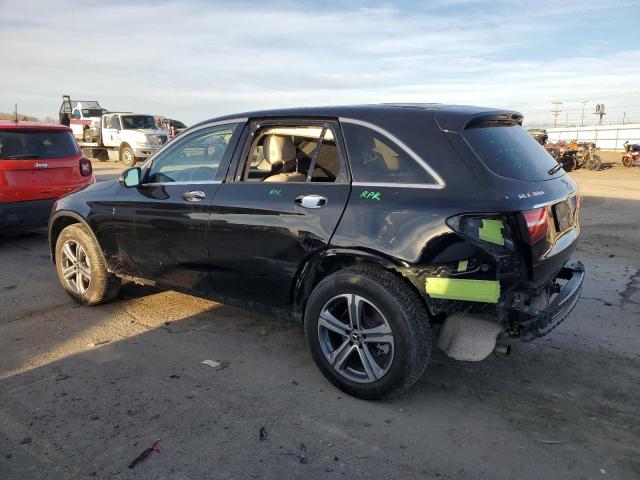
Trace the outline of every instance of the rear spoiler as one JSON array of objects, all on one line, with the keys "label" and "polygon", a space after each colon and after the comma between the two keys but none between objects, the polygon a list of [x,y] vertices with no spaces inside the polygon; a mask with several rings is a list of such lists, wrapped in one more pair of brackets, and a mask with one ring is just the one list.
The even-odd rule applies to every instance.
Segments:
[{"label": "rear spoiler", "polygon": [[514,125],[522,125],[524,116],[521,113],[513,111],[488,109],[477,107],[467,107],[463,108],[457,107],[448,107],[434,112],[435,119],[442,131],[447,131],[460,133],[466,129],[471,128]]}]

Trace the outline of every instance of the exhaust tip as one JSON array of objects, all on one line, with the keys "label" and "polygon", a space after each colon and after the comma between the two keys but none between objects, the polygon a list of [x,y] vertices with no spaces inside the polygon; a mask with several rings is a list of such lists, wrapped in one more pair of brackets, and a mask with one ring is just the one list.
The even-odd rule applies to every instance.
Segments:
[{"label": "exhaust tip", "polygon": [[493,353],[497,354],[506,355],[510,355],[511,353],[511,345],[505,344],[497,344],[493,351]]}]

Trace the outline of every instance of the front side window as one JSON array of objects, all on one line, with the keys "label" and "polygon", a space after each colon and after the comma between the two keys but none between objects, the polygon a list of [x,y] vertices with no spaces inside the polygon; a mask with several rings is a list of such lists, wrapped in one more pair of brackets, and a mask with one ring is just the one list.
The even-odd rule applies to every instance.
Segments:
[{"label": "front side window", "polygon": [[67,131],[0,131],[0,159],[37,159],[41,158],[50,159],[72,157],[78,153],[78,147],[72,134]]},{"label": "front side window", "polygon": [[195,132],[161,153],[154,159],[151,165],[147,179],[147,183],[191,182],[213,181],[222,162],[235,129],[238,124],[233,123],[212,127]]},{"label": "front side window", "polygon": [[99,117],[103,114],[101,109],[97,109],[93,108],[95,109],[82,109],[82,113],[84,117]]},{"label": "front side window", "polygon": [[334,131],[329,125],[302,125],[272,125],[259,128],[254,134],[241,179],[250,182],[288,182],[303,183],[308,181],[315,182],[334,182],[341,176],[342,168]]},{"label": "front side window", "polygon": [[431,175],[403,148],[385,135],[365,126],[358,124],[343,122],[343,129],[354,182],[413,184],[432,184],[437,183]]}]

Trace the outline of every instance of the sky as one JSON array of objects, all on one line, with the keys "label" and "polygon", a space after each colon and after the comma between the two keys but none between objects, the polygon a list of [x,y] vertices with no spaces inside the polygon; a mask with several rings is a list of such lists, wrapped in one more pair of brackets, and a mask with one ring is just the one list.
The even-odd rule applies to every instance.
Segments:
[{"label": "sky", "polygon": [[558,123],[579,124],[584,100],[586,122],[593,122],[596,102],[606,104],[605,121],[640,120],[640,0],[491,1],[449,0],[380,2],[372,1],[218,1],[192,0],[170,1],[58,1],[0,0],[0,111],[11,112],[17,102],[20,113],[56,117],[64,93],[75,99],[97,100],[107,109],[143,112],[175,118],[190,124],[224,114],[278,107],[395,102],[433,102],[480,105],[514,109],[524,113],[527,124],[551,122],[552,101],[561,101]]}]

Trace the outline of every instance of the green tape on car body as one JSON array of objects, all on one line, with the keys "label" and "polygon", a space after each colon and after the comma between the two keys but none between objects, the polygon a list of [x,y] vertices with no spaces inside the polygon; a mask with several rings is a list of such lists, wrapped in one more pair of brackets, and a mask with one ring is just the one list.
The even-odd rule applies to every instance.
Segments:
[{"label": "green tape on car body", "polygon": [[445,299],[471,301],[487,303],[497,303],[500,296],[500,286],[499,281],[463,279],[457,279],[433,277],[428,277],[425,282],[425,290],[431,297]]},{"label": "green tape on car body", "polygon": [[467,270],[468,266],[468,260],[463,260],[458,262],[457,272],[464,272]]},{"label": "green tape on car body", "polygon": [[502,234],[503,224],[501,220],[497,220],[483,219],[481,228],[479,230],[479,237],[481,240],[500,245],[504,245],[504,238]]}]

